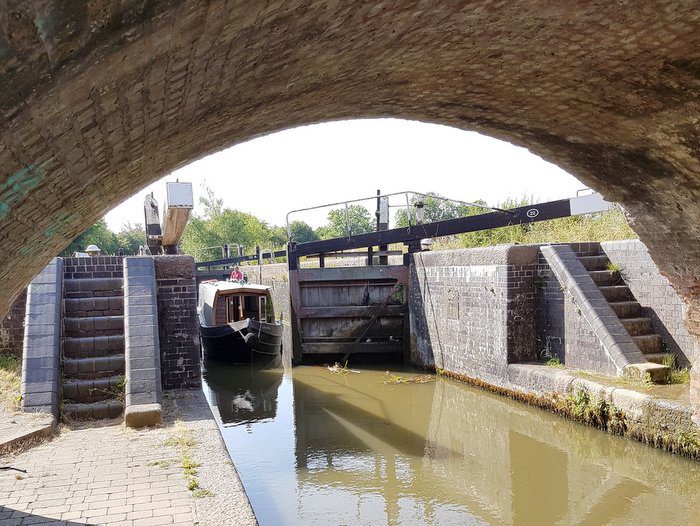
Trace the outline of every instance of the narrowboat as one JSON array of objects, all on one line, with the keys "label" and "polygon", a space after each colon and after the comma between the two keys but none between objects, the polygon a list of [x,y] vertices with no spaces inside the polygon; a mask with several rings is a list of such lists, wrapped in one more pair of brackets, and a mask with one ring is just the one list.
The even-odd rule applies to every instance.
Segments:
[{"label": "narrowboat", "polygon": [[225,360],[234,363],[248,363],[278,365],[281,361],[282,333],[282,325],[275,321],[269,286],[214,280],[201,282],[199,289],[198,311],[200,336],[205,356],[212,359]]}]

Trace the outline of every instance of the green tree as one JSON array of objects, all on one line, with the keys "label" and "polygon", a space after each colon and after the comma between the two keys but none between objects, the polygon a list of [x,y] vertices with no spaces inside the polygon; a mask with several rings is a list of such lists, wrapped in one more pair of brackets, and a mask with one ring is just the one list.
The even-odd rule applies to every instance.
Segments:
[{"label": "green tree", "polygon": [[290,224],[291,235],[294,242],[301,243],[311,242],[319,240],[319,237],[315,231],[306,223],[302,221],[295,221]]},{"label": "green tree", "polygon": [[123,250],[125,255],[138,255],[140,246],[147,244],[146,243],[145,230],[141,224],[132,225],[131,223],[126,223],[116,235],[118,248]]},{"label": "green tree", "polygon": [[[344,208],[330,211],[328,215],[328,224],[317,229],[316,233],[320,239],[329,239],[347,236],[346,215],[346,211]],[[375,226],[368,210],[361,205],[350,205],[348,208],[349,221],[351,233],[354,235],[371,232],[375,230]]]},{"label": "green tree", "polygon": [[[423,203],[423,223],[427,223],[452,219],[483,212],[484,208],[470,206],[457,203],[447,200],[438,194],[430,191],[427,195],[413,195],[411,199],[411,208],[412,224],[416,223],[416,205],[419,201]],[[395,215],[396,228],[404,228],[408,226],[408,216],[406,207],[398,209]],[[484,201],[477,201],[475,204],[485,205]]]},{"label": "green tree", "polygon": [[61,255],[65,257],[69,257],[75,252],[84,252],[87,246],[91,244],[97,245],[101,250],[101,254],[114,254],[118,249],[118,243],[116,234],[109,229],[105,220],[101,219],[95,223],[74,239],[62,253]]},{"label": "green tree", "polygon": [[183,234],[180,246],[182,251],[193,256],[197,260],[215,259],[221,257],[221,247],[227,244],[231,245],[236,244],[244,247],[246,253],[251,254],[255,249],[256,245],[264,249],[282,248],[286,243],[286,233],[284,228],[270,225],[251,214],[236,210],[225,208],[222,199],[216,197],[212,189],[205,187],[205,195],[199,198],[204,213],[200,216],[195,215],[191,218]]}]

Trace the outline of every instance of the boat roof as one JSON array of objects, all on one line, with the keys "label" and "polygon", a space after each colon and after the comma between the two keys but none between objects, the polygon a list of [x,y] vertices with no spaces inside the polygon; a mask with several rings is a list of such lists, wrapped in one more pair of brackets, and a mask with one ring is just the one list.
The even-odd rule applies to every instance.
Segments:
[{"label": "boat roof", "polygon": [[269,286],[254,284],[242,284],[237,282],[221,281],[210,281],[208,282],[201,282],[200,287],[206,287],[213,291],[217,292],[220,295],[226,295],[239,293],[260,294],[266,293],[270,290]]}]

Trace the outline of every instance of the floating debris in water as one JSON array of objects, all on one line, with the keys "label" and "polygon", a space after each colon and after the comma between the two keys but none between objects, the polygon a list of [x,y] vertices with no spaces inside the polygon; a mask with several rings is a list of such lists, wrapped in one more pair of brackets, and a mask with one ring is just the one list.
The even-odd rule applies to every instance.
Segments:
[{"label": "floating debris in water", "polygon": [[382,382],[385,384],[393,384],[397,385],[402,384],[407,384],[411,383],[418,384],[428,383],[435,380],[435,375],[419,375],[412,377],[406,377],[394,374],[387,371],[385,373],[386,379]]},{"label": "floating debris in water", "polygon": [[347,362],[343,365],[337,362],[331,366],[327,366],[328,371],[334,374],[345,374],[354,373],[358,374],[362,372],[358,370],[348,369]]}]

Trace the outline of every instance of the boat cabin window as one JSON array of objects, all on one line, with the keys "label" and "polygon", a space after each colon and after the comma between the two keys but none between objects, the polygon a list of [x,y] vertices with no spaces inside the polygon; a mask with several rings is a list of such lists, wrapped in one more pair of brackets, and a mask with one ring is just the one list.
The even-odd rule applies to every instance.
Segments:
[{"label": "boat cabin window", "polygon": [[266,321],[265,317],[267,305],[267,298],[263,296],[253,295],[232,295],[224,298],[226,309],[226,322],[229,323],[239,321],[247,318]]}]

